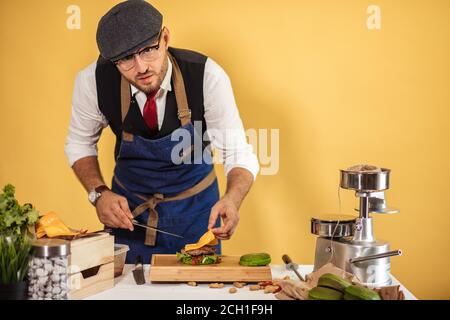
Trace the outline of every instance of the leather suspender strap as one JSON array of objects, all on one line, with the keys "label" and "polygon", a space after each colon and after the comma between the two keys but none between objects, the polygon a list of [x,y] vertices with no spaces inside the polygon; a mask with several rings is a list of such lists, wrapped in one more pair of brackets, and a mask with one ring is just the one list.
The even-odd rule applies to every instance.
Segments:
[{"label": "leather suspender strap", "polygon": [[[121,111],[122,125],[126,117],[130,107],[131,93],[130,85],[128,81],[122,76],[121,77]],[[122,140],[127,141],[133,141],[133,134],[123,131],[122,132]]]},{"label": "leather suspender strap", "polygon": [[186,94],[183,78],[180,69],[176,60],[172,56],[168,51],[169,58],[172,64],[172,79],[173,79],[175,95],[177,104],[178,112],[178,117],[181,122],[182,126],[188,124],[191,120],[191,110],[189,109]]},{"label": "leather suspender strap", "polygon": [[129,110],[130,105],[131,93],[130,85],[128,81],[122,76],[121,77],[121,112],[122,124]]}]

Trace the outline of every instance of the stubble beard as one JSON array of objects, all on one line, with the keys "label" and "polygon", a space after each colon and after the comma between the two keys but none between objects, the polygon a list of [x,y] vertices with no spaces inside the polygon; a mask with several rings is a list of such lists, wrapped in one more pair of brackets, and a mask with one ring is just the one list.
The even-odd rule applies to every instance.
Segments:
[{"label": "stubble beard", "polygon": [[156,90],[159,90],[160,87],[166,74],[168,68],[167,55],[165,55],[161,69],[159,73],[154,75],[156,75],[156,83],[154,82],[144,86],[138,84],[134,81],[130,79],[128,79],[129,82],[138,89],[148,95]]}]

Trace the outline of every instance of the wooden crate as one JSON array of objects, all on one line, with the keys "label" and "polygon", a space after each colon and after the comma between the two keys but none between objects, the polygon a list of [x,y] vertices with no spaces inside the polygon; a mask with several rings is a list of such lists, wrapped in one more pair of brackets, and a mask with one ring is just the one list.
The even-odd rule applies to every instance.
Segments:
[{"label": "wooden crate", "polygon": [[90,236],[71,241],[70,247],[71,253],[69,257],[69,299],[81,299],[108,289],[114,287],[114,237],[107,233],[97,233]]},{"label": "wooden crate", "polygon": [[81,271],[111,262],[114,260],[114,237],[107,233],[99,232],[87,237],[74,240],[70,242],[70,248],[69,265],[73,271],[72,273]]},{"label": "wooden crate", "polygon": [[84,298],[95,294],[114,287],[114,262],[110,262],[99,266],[88,269],[84,271],[69,275],[69,284],[70,286],[69,299],[75,300]]},{"label": "wooden crate", "polygon": [[258,266],[254,267],[248,266],[241,266],[239,263],[240,256],[221,256],[221,261],[219,264],[205,265],[189,265],[183,264],[176,259],[176,255],[160,254],[154,254],[152,258],[149,278],[151,282],[186,282],[190,281],[201,282],[233,282],[237,281],[244,282],[255,282],[272,280],[272,276],[270,266]]}]

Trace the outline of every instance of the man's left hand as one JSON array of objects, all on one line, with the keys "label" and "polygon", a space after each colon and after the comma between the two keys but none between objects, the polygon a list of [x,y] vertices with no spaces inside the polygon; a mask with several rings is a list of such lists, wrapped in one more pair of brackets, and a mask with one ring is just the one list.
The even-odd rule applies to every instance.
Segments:
[{"label": "man's left hand", "polygon": [[[239,220],[239,215],[238,208],[232,200],[225,196],[215,204],[211,210],[209,222],[208,229],[212,229],[212,231],[215,235],[217,239],[222,240],[229,240],[235,231],[237,227]],[[218,228],[214,228],[215,223],[220,216],[223,221],[223,225]]]}]

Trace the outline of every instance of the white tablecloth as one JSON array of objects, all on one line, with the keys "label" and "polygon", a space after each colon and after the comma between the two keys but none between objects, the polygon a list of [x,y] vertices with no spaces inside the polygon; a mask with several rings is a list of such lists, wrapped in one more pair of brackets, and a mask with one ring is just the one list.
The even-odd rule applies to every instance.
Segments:
[{"label": "white tablecloth", "polygon": [[[118,300],[242,300],[273,300],[277,298],[272,294],[265,294],[263,290],[255,291],[250,291],[248,286],[238,290],[237,293],[230,294],[228,289],[232,287],[232,284],[225,284],[225,287],[220,289],[210,289],[207,284],[200,284],[195,287],[188,286],[186,283],[168,284],[156,284],[148,282],[143,285],[136,285],[132,273],[133,265],[125,265],[123,275],[115,279],[115,287],[87,298],[93,300],[107,300],[111,299]],[[273,279],[280,279],[287,275],[293,279],[297,280],[295,273],[286,269],[284,265],[272,265],[271,268]],[[404,287],[392,276],[393,285],[400,284],[407,300],[416,300],[413,294]],[[313,270],[313,265],[299,265],[299,272],[304,276]],[[150,265],[145,265],[145,277],[148,279]]]}]

